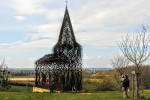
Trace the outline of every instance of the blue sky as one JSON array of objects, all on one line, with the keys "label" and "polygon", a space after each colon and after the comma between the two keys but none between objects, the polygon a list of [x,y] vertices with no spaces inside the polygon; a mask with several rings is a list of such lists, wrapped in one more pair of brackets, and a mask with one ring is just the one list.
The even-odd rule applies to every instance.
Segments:
[{"label": "blue sky", "polygon": [[[127,33],[131,34],[137,30],[143,24],[149,25],[150,21],[150,15],[149,11],[150,7],[150,1],[148,0],[88,0],[68,0],[68,7],[76,39],[78,43],[82,45],[83,49],[83,67],[86,68],[88,67],[99,68],[111,67],[109,63],[112,57],[117,54],[121,54],[117,46],[117,41],[121,40],[121,36],[123,36]],[[34,68],[34,62],[41,57],[48,53],[52,53],[52,48],[57,42],[60,29],[62,22],[63,17],[65,10],[65,0],[1,0],[0,3],[0,59],[5,57],[8,67],[15,68]]]}]

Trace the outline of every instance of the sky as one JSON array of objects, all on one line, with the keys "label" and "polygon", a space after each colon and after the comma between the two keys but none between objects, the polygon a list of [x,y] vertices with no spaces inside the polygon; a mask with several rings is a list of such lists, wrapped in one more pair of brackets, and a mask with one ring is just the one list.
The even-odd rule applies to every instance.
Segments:
[{"label": "sky", "polygon": [[[150,7],[150,0],[68,0],[68,8],[72,23],[72,24],[77,42],[82,45],[83,51],[82,50],[83,56],[83,68],[109,68],[111,67],[110,63],[110,59],[115,55],[122,54],[117,45],[117,42],[121,40],[121,37],[128,33],[131,34],[141,27],[142,24],[149,25],[150,21],[150,15],[149,11]],[[9,68],[35,68],[34,62],[46,54],[51,54],[54,46],[57,42],[66,6],[65,0],[0,0],[0,59],[5,58],[7,64]]]}]

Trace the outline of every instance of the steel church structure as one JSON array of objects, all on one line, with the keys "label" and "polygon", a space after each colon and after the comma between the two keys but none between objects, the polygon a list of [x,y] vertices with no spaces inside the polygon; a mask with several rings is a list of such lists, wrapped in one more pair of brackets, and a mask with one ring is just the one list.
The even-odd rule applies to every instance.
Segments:
[{"label": "steel church structure", "polygon": [[69,14],[67,6],[66,7],[66,8],[62,25],[60,32],[59,38],[57,43],[54,47],[53,50],[53,54],[48,54],[42,57],[35,62],[36,66],[35,70],[36,74],[35,87],[45,88],[45,89],[61,91],[72,91],[73,89],[76,91],[80,91],[82,88],[82,56],[81,52],[82,48],[81,47],[76,41]]}]

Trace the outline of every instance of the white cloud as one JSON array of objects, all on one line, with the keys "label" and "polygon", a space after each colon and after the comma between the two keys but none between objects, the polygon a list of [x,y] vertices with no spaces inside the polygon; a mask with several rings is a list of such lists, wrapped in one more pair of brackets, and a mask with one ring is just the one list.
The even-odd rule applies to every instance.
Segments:
[{"label": "white cloud", "polygon": [[14,18],[21,21],[26,19],[26,17],[24,16],[14,16]]},{"label": "white cloud", "polygon": [[[85,3],[79,6],[73,7],[68,7],[71,18],[73,25],[77,42],[83,46],[93,47],[98,48],[102,48],[112,46],[117,46],[116,42],[121,39],[121,36],[125,34],[134,30],[136,31],[136,27],[144,23],[145,24],[150,23],[150,13],[148,13],[150,8],[150,1],[146,0],[114,0],[108,0],[110,1],[104,0],[83,0]],[[28,33],[24,40],[19,41],[12,43],[10,43],[0,44],[1,50],[1,55],[4,54],[9,54],[22,53],[32,51],[34,50],[43,48],[44,49],[52,49],[52,48],[56,42],[57,42],[59,33],[62,22],[59,20],[63,18],[65,8],[64,10],[59,6],[55,9],[48,8],[44,3],[48,3],[51,8],[51,2],[58,2],[59,0],[53,1],[55,0],[12,0],[11,4],[10,5],[16,12],[17,16],[14,17],[18,20],[23,20],[27,18],[23,16],[31,16],[37,14],[37,16],[40,15],[44,15],[45,19],[51,21],[48,23],[46,22],[45,24],[37,25],[29,25],[29,28],[33,31]],[[109,61],[110,57],[103,56],[99,55],[100,56],[90,57],[88,56],[84,58],[84,66],[87,67],[102,67],[109,66]],[[83,1],[79,0],[78,1],[74,1],[75,3],[79,3]],[[10,46],[7,48],[2,48],[6,46]],[[25,40],[31,40],[27,42]],[[22,65],[24,61],[25,63],[25,60],[23,60]],[[28,61],[32,61],[31,59]]]},{"label": "white cloud", "polygon": [[[56,9],[47,9],[49,8],[44,5],[50,4],[49,5],[49,7],[53,6],[52,2],[53,4],[54,0],[11,0],[11,1],[8,5],[14,9],[17,13],[19,16],[14,17],[17,19],[21,19],[24,18],[19,15],[25,15],[27,16],[35,14],[41,15],[42,13],[48,21],[49,20],[54,21],[59,19],[62,18],[64,9],[62,9],[58,7],[56,11]],[[56,1],[56,0],[54,1],[56,2],[57,2],[60,0]]]},{"label": "white cloud", "polygon": [[26,58],[15,58],[7,60],[7,64],[9,68],[34,68],[35,66],[34,61],[32,61]]},{"label": "white cloud", "polygon": [[123,29],[129,29],[138,25],[140,25],[144,23],[148,23],[150,22],[150,18],[149,20],[150,14],[146,12],[148,12],[150,2],[146,0],[140,0],[136,2],[133,0],[124,0],[122,1],[118,0],[112,1],[100,0],[102,1],[96,0],[88,0],[86,4],[82,6],[82,7],[71,14],[72,15],[72,19],[74,19],[76,23],[77,29],[81,29],[80,28],[87,30],[95,30],[99,29],[103,30],[115,28],[116,29],[111,31],[115,31]]},{"label": "white cloud", "polygon": [[58,23],[52,23],[50,24],[45,24],[37,26],[30,26],[30,29],[36,32],[36,33],[29,34],[30,38],[33,40],[35,40],[41,38],[47,38],[56,39],[54,40],[58,39],[60,28],[61,25]]},{"label": "white cloud", "polygon": [[117,41],[119,41],[122,35],[126,34],[125,33],[113,32],[111,32],[111,34],[108,32],[103,31],[97,32],[92,31],[88,32],[80,32],[77,34],[75,34],[76,36],[77,41],[83,45],[90,46],[88,47],[102,48],[111,46],[115,46],[117,45]]},{"label": "white cloud", "polygon": [[12,3],[11,5],[10,3],[11,7],[12,7],[20,14],[28,14],[26,15],[35,14],[40,14],[46,12],[47,12],[47,8],[45,7],[44,7],[43,3],[51,2],[54,0],[12,0],[11,4]]},{"label": "white cloud", "polygon": [[49,49],[51,51],[53,47],[56,42],[54,40],[48,39],[43,39],[39,40],[36,40],[28,42],[26,42],[22,41],[9,44],[8,43],[9,47],[5,47],[2,45],[0,43],[0,46],[2,46],[1,49],[0,55],[3,56],[13,54],[20,54],[24,55],[22,54],[37,50],[42,50],[44,53],[44,49],[45,50]]},{"label": "white cloud", "polygon": [[59,9],[55,10],[51,10],[47,11],[47,13],[45,15],[46,19],[49,20],[54,21],[52,22],[59,20],[57,19],[62,19],[64,14],[64,9]]},{"label": "white cloud", "polygon": [[91,56],[83,57],[83,67],[86,68],[110,68],[111,67],[110,64],[110,59],[111,59],[113,55],[108,55],[106,56]]},{"label": "white cloud", "polygon": [[35,62],[38,58],[30,58],[27,60]]}]

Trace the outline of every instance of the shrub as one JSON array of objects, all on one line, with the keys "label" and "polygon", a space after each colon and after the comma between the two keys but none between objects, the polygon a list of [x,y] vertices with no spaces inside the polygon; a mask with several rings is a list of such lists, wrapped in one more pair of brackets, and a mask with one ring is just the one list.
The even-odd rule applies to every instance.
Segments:
[{"label": "shrub", "polygon": [[0,91],[7,91],[12,87],[8,85],[9,86],[1,87],[0,86]]},{"label": "shrub", "polygon": [[5,91],[6,89],[2,87],[0,87],[0,91]]},{"label": "shrub", "polygon": [[95,91],[97,87],[97,83],[91,82],[91,81],[87,79],[88,80],[83,81],[83,87],[82,85],[83,90],[82,88],[83,92],[91,92]]},{"label": "shrub", "polygon": [[22,92],[20,89],[16,88],[11,88],[7,91],[10,92]]},{"label": "shrub", "polygon": [[83,92],[88,92],[103,91],[109,91],[118,90],[119,88],[119,87],[116,81],[113,76],[108,76],[110,77],[104,77],[102,81],[100,82],[92,82],[88,79],[84,81],[83,82]]},{"label": "shrub", "polygon": [[116,81],[113,76],[108,76],[110,77],[104,77],[102,82],[101,83],[97,85],[97,89],[95,90],[100,91],[111,91],[119,89],[118,85]]},{"label": "shrub", "polygon": [[9,82],[10,85],[22,86],[26,86],[33,87],[33,84],[27,83],[14,82]]}]

